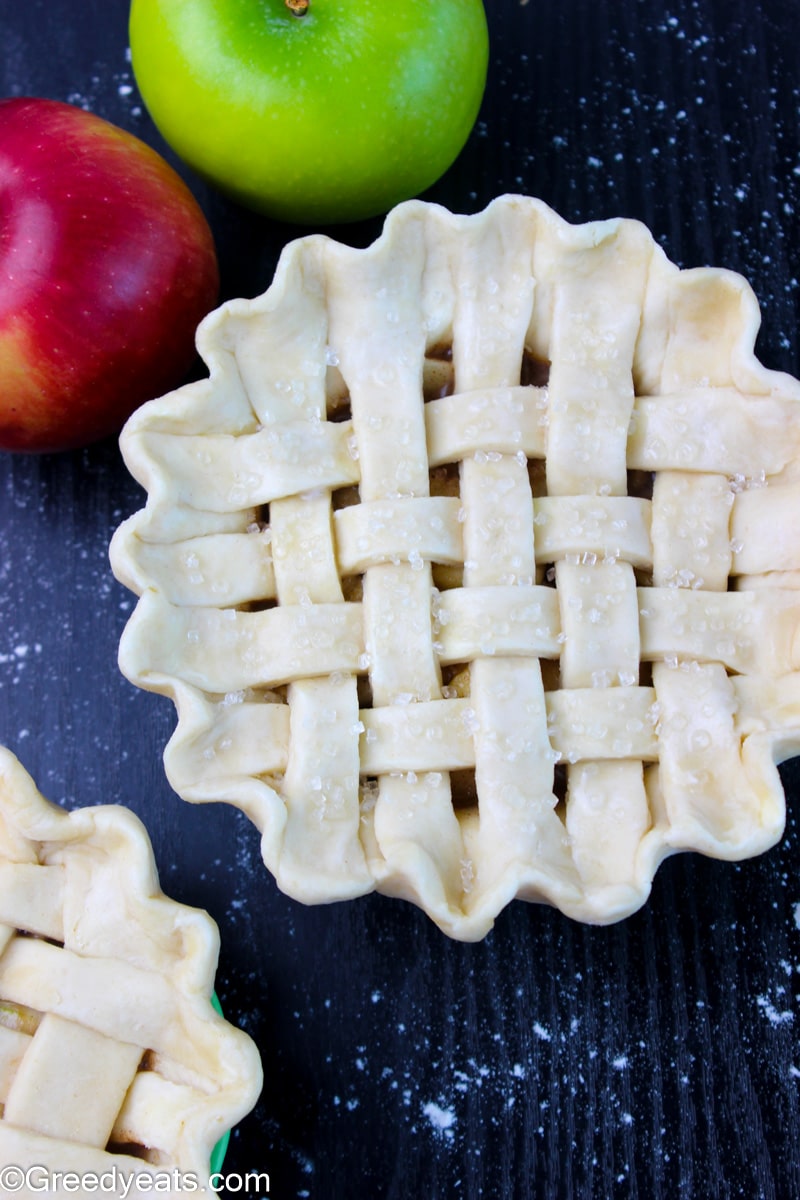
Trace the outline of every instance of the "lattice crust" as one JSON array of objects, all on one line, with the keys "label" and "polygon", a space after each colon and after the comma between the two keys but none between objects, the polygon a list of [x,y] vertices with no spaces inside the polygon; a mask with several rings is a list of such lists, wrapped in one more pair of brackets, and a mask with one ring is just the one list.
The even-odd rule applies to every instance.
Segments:
[{"label": "lattice crust", "polygon": [[230,302],[203,322],[198,343],[211,375],[135,413],[121,439],[126,463],[149,493],[147,506],[119,529],[110,550],[115,574],[141,597],[121,643],[120,667],[136,684],[174,697],[180,718],[164,760],[173,787],[189,801],[230,800],[262,829],[263,856],[282,889],[308,903],[355,896],[374,888],[410,898],[455,938],[479,939],[512,897],[548,901],[577,919],[604,923],[641,906],[661,858],[681,848],[733,859],[764,851],[782,834],[785,804],[775,764],[800,747],[800,523],[800,384],[756,362],[757,303],[744,279],[722,270],[677,270],[640,224],[625,219],[571,227],[537,200],[504,196],[469,218],[413,201],[394,210],[375,245],[356,251],[317,235],[287,246],[271,289],[253,301]]},{"label": "lattice crust", "polygon": [[216,1141],[254,1105],[261,1085],[260,1058],[250,1038],[215,1014],[210,1001],[218,950],[217,930],[209,915],[168,900],[160,891],[149,840],[138,818],[121,807],[106,806],[66,812],[46,802],[13,754],[0,748],[0,1162],[65,1172],[106,1174],[118,1167],[121,1188],[136,1192],[135,1174],[159,1172],[161,1191],[171,1169],[195,1174],[199,1186],[208,1182],[210,1156]]}]

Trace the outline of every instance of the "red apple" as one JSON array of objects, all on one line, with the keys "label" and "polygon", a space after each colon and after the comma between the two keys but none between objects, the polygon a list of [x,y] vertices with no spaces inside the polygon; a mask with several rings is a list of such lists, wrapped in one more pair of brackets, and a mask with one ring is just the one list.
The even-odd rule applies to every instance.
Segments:
[{"label": "red apple", "polygon": [[216,303],[220,283],[212,232],[191,192],[168,163],[142,141],[99,117],[68,104],[39,98],[0,100],[0,450],[55,451],[82,446],[118,431],[131,412],[146,400],[172,389],[186,377],[195,355],[194,334],[199,321]]}]

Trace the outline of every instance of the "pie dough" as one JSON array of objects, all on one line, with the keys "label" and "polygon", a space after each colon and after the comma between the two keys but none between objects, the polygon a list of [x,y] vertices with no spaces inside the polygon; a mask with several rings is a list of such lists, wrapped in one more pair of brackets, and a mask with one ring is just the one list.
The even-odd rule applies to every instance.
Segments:
[{"label": "pie dough", "polygon": [[[141,822],[128,810],[112,805],[65,812],[45,800],[14,755],[0,747],[0,1163],[37,1171],[30,1188],[18,1187],[14,1195],[65,1194],[58,1185],[65,1172],[103,1176],[103,1194],[126,1195],[149,1189],[162,1194],[179,1175],[193,1176],[198,1190],[209,1182],[210,1156],[217,1141],[255,1105],[263,1078],[258,1053],[250,1038],[217,1015],[210,1003],[218,952],[217,929],[208,914],[171,901],[160,890],[150,843]],[[20,1179],[2,1178],[9,1195]],[[184,1195],[179,1185],[167,1194]]]},{"label": "pie dough", "polygon": [[800,751],[800,384],[755,360],[758,302],[742,277],[717,269],[678,270],[639,223],[625,218],[571,226],[536,199],[504,195],[478,215],[460,216],[417,201],[392,211],[379,240],[363,251],[315,234],[288,245],[265,295],[227,303],[202,322],[197,342],[210,374],[134,413],[121,437],[124,461],[148,494],[146,507],[117,530],[110,552],[115,573],[140,599],[121,641],[120,668],[132,682],[175,699],[179,724],[164,754],[168,779],[187,801],[231,801],[261,829],[264,860],[282,889],[304,902],[330,901],[378,890],[415,901],[454,938],[479,939],[511,898],[547,901],[578,920],[609,923],[642,906],[660,860],[681,849],[734,860],[762,852],[781,836],[786,808],[776,763]]}]

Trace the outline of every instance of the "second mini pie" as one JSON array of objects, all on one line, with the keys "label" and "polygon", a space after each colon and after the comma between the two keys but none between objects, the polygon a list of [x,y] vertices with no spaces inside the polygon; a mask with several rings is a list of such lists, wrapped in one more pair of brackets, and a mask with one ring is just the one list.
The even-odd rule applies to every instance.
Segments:
[{"label": "second mini pie", "polygon": [[15,756],[0,747],[0,1163],[4,1168],[0,1189],[6,1195],[68,1194],[82,1187],[118,1197],[153,1192],[174,1196],[208,1189],[213,1148],[255,1104],[263,1081],[256,1044],[215,1012],[211,999],[219,945],[217,929],[209,914],[175,902],[161,892],[148,835],[133,813],[115,804],[65,811],[45,800]]}]

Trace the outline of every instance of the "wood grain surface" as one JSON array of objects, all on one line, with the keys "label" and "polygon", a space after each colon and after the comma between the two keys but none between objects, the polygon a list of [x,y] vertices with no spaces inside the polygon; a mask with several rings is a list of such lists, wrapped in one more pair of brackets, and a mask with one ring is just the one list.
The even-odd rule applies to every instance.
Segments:
[{"label": "wood grain surface", "polygon": [[[68,806],[118,801],[134,809],[149,827],[165,891],[211,912],[223,933],[218,989],[226,1014],[257,1039],[267,1080],[260,1104],[232,1137],[226,1171],[268,1171],[274,1200],[421,1200],[598,1197],[796,1200],[800,1195],[800,903],[797,760],[783,767],[789,810],[786,839],[757,861],[734,865],[683,855],[663,864],[646,908],[615,928],[586,928],[549,909],[514,903],[481,945],[451,944],[413,907],[377,896],[330,907],[306,908],[282,896],[261,866],[256,830],[230,807],[186,805],[169,790],[160,752],[175,725],[170,701],[137,692],[117,671],[116,647],[133,599],[112,577],[106,556],[111,533],[143,501],[112,441],[69,455],[0,458],[0,740],[17,754],[48,796]],[[478,123],[460,159],[426,197],[468,213],[506,190],[538,195],[570,221],[625,215],[642,219],[678,265],[721,265],[747,275],[762,305],[761,357],[768,366],[797,374],[800,259],[800,5],[794,0],[488,0],[491,48],[489,84]],[[140,103],[127,56],[126,0],[0,0],[0,93],[44,95],[78,103],[138,134],[171,158]],[[221,258],[224,297],[256,295],[268,286],[283,243],[307,231],[254,217],[222,198],[181,168],[212,222]],[[365,246],[381,228],[379,221],[332,230],[339,239]]]}]

